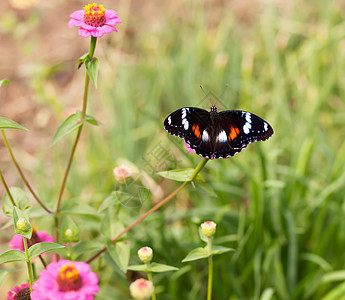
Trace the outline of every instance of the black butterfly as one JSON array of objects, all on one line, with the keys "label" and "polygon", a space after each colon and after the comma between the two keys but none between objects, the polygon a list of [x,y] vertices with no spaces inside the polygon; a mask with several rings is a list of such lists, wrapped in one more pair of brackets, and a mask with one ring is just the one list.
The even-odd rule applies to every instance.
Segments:
[{"label": "black butterfly", "polygon": [[165,129],[171,134],[183,138],[196,153],[206,158],[226,158],[232,156],[243,149],[250,143],[257,141],[264,141],[273,135],[273,129],[268,123],[259,117],[249,112],[238,110],[230,110],[218,112],[216,107],[212,106],[209,112],[203,109],[192,107],[185,107],[177,110],[169,115],[164,122]]}]

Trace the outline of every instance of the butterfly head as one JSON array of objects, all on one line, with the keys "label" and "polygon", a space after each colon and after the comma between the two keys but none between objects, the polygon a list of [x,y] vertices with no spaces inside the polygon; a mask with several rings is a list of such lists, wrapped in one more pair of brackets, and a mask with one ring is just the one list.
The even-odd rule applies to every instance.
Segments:
[{"label": "butterfly head", "polygon": [[217,112],[217,107],[214,105],[212,105],[210,109],[210,112]]}]

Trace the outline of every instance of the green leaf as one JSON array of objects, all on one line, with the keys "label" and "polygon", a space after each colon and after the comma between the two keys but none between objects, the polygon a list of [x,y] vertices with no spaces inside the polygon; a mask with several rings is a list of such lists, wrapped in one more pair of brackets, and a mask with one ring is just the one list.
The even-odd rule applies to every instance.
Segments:
[{"label": "green leaf", "polygon": [[147,265],[143,264],[139,265],[132,265],[127,267],[126,270],[139,271],[148,272],[150,271]]},{"label": "green leaf", "polygon": [[98,210],[99,213],[110,207],[112,207],[120,203],[121,203],[120,198],[121,192],[117,191],[114,191],[103,201]]},{"label": "green leaf", "polygon": [[108,265],[113,268],[113,270],[117,273],[122,277],[125,278],[125,274],[123,270],[120,270],[120,269],[110,254],[109,251],[105,251],[107,252],[104,255],[104,257]]},{"label": "green leaf", "polygon": [[104,125],[93,117],[89,115],[85,115],[85,120],[92,125],[97,126],[105,127],[104,126]]},{"label": "green leaf", "polygon": [[85,53],[85,54],[81,56],[78,60],[78,69],[80,68],[85,61],[87,58],[88,60],[88,53]]},{"label": "green leaf", "polygon": [[[31,239],[32,233],[32,227],[29,221],[29,219],[25,212],[21,211],[16,205],[14,208],[13,206],[13,219],[15,231],[15,233],[21,235],[26,238],[29,239]],[[19,219],[24,219],[27,224],[27,228],[24,230],[18,228],[17,223]]]},{"label": "green leaf", "polygon": [[202,230],[201,226],[198,227],[199,235],[200,239],[205,242],[207,243],[208,241],[208,239],[204,234]]},{"label": "green leaf", "polygon": [[102,219],[101,218],[100,231],[101,233],[105,238],[110,239],[111,239],[112,235],[111,234],[111,219],[109,211],[107,211],[104,215]]},{"label": "green leaf", "polygon": [[234,251],[234,249],[221,246],[212,246],[212,249],[211,254],[213,255],[217,255],[225,253],[230,251]]},{"label": "green leaf", "polygon": [[27,129],[15,122],[9,119],[2,117],[0,117],[0,129],[15,129],[28,131],[28,129]]},{"label": "green leaf", "polygon": [[[190,178],[194,171],[194,169],[190,168],[186,168],[188,169],[183,169],[173,170],[158,172],[157,174],[165,178],[176,181],[181,182],[191,181],[191,179]],[[202,180],[202,178],[200,174],[198,174],[195,180]]]},{"label": "green leaf", "polygon": [[98,216],[97,211],[92,207],[85,204],[78,203],[72,202],[66,202],[66,201],[62,203],[61,208],[59,214],[62,215],[89,215]]},{"label": "green leaf", "polygon": [[29,253],[30,260],[39,255],[44,253],[51,252],[57,249],[65,248],[66,247],[62,245],[57,243],[45,242],[40,242],[42,243],[37,243],[33,245],[28,249]]},{"label": "green leaf", "polygon": [[119,234],[122,230],[123,232],[124,227],[121,221],[117,218],[114,220],[112,220],[110,213],[107,211],[101,221],[101,223],[100,230],[104,237],[108,239],[110,239],[115,236]]},{"label": "green leaf", "polygon": [[97,88],[97,81],[99,65],[99,62],[97,57],[93,57],[90,61],[90,59],[85,59],[85,63],[87,71],[88,74],[95,87]]},{"label": "green leaf", "polygon": [[155,263],[151,263],[147,265],[145,264],[137,265],[133,265],[129,266],[126,268],[127,270],[138,271],[149,272],[158,273],[165,272],[174,271],[178,270],[178,268],[171,266],[163,264]]},{"label": "green leaf", "polygon": [[1,86],[5,84],[10,84],[10,81],[7,79],[2,79],[4,80],[0,80],[0,86]]},{"label": "green leaf", "polygon": [[181,261],[184,262],[193,261],[209,257],[210,255],[205,248],[200,248],[202,247],[194,249],[192,251],[188,253],[188,255]]},{"label": "green leaf", "polygon": [[[29,208],[29,200],[26,194],[21,188],[17,187],[10,187],[9,189],[14,201],[19,209],[21,210],[25,210]],[[7,193],[6,191],[5,193],[2,200],[2,209],[5,215],[10,216],[12,215],[13,207],[11,200],[10,202],[10,198]]]},{"label": "green leaf", "polygon": [[93,240],[88,240],[90,241],[84,241],[79,243],[72,248],[72,253],[73,259],[79,258],[77,257],[81,255],[81,254],[86,253],[90,254],[92,250],[98,250],[104,247],[104,244],[101,242]]},{"label": "green leaf", "polygon": [[51,147],[57,143],[61,138],[72,132],[76,129],[80,127],[82,123],[80,121],[80,116],[79,116],[76,114],[72,114],[66,119],[64,121],[58,129],[54,137],[52,143],[51,141],[50,147]]},{"label": "green leaf", "polygon": [[152,272],[158,273],[163,272],[174,271],[179,269],[173,266],[162,264],[156,263],[152,263],[150,264],[149,265],[149,270]]},{"label": "green leaf", "polygon": [[108,244],[108,248],[107,250],[111,257],[119,268],[120,269],[124,272],[127,268],[129,260],[130,254],[130,249],[129,244],[127,241],[123,242],[117,242],[114,246],[109,240]]},{"label": "green leaf", "polygon": [[274,293],[274,289],[272,288],[266,288],[263,292],[260,298],[260,300],[268,300],[273,299]]},{"label": "green leaf", "polygon": [[23,251],[17,250],[10,250],[0,255],[0,264],[17,261],[25,261],[25,254]]}]

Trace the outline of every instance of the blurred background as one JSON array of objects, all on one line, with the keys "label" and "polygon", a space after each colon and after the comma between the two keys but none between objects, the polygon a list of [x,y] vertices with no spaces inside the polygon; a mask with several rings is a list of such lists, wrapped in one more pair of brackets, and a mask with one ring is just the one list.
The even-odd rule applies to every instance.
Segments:
[{"label": "blurred background", "polygon": [[[156,172],[172,168],[196,167],[202,157],[186,153],[178,138],[168,136],[163,127],[163,121],[168,114],[183,106],[200,106],[206,109],[211,105],[221,103],[221,109],[241,109],[251,111],[268,121],[274,129],[275,135],[266,142],[253,144],[232,158],[210,161],[202,173],[205,182],[188,187],[166,206],[133,229],[127,236],[131,246],[131,264],[137,264],[136,251],[144,245],[154,249],[154,261],[180,267],[179,272],[158,274],[154,277],[159,299],[206,299],[207,261],[181,264],[182,260],[190,250],[203,244],[198,237],[198,226],[202,221],[213,220],[218,224],[215,243],[234,248],[234,252],[214,257],[214,299],[345,299],[345,142],[345,76],[345,0],[289,1],[260,0],[202,1],[103,1],[103,7],[116,10],[123,23],[117,25],[118,33],[107,34],[98,40],[95,54],[100,62],[98,88],[90,87],[88,113],[101,122],[103,127],[85,126],[69,178],[64,197],[98,208],[107,196],[116,189],[112,171],[121,159],[126,159],[148,174],[156,183],[151,185],[149,199],[139,206],[123,206],[119,217],[126,226],[157,201],[177,187],[178,183],[160,178]],[[6,135],[17,159],[33,187],[48,206],[54,208],[74,135],[67,136],[53,147],[49,147],[57,128],[67,116],[81,108],[85,69],[77,69],[77,59],[88,51],[89,39],[79,37],[77,28],[68,29],[69,14],[89,3],[84,1],[5,0],[0,2],[0,79],[9,78],[11,84],[0,87],[0,116],[14,120],[30,130],[25,132],[7,130]],[[100,276],[101,292],[95,299],[129,299],[128,284],[140,274],[122,274],[102,264]],[[9,185],[25,189],[1,138],[0,143],[0,166]],[[72,216],[80,227],[82,240],[99,239],[99,216]],[[25,281],[25,269],[19,263],[3,265],[10,273],[4,280],[0,293],[2,300],[10,288]],[[13,226],[2,228],[0,240],[1,253],[9,249],[8,242],[13,235]],[[35,226],[53,229],[53,219],[45,216],[41,210],[32,221]],[[146,163],[156,149],[164,149],[165,157]],[[3,227],[10,220],[0,213],[0,223]],[[207,98],[200,87],[212,95]],[[5,192],[1,184],[0,196]]]}]

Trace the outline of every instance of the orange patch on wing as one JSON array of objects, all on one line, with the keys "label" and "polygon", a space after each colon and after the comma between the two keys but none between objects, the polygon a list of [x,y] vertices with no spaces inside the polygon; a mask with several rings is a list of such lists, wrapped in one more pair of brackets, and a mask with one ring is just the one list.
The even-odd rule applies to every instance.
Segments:
[{"label": "orange patch on wing", "polygon": [[192,128],[193,131],[197,137],[198,138],[200,139],[201,137],[199,126],[200,125],[193,125]]},{"label": "orange patch on wing", "polygon": [[230,131],[228,136],[230,140],[234,140],[237,136],[239,133],[239,129],[236,127],[231,126],[230,129]]}]

